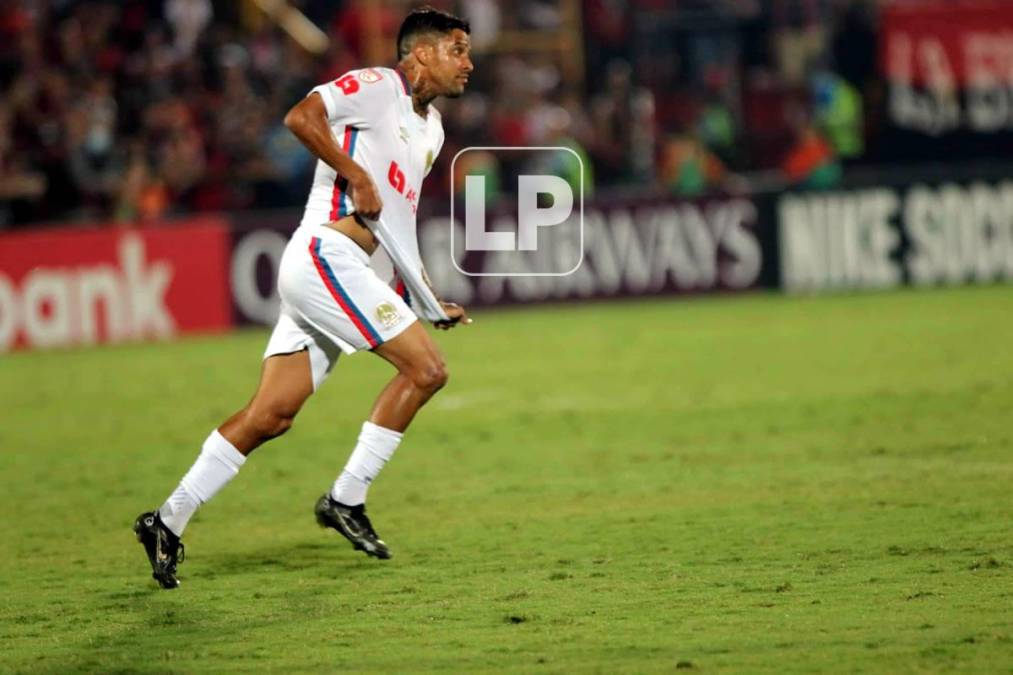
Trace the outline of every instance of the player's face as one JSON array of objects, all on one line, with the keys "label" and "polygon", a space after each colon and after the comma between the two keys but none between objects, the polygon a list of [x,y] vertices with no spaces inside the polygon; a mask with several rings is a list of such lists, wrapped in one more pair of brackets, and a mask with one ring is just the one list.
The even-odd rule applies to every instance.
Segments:
[{"label": "player's face", "polygon": [[457,97],[462,94],[468,82],[469,75],[474,68],[470,58],[470,38],[465,32],[459,29],[455,29],[448,34],[440,38],[435,45],[435,56],[429,69],[431,80],[438,90],[440,95],[448,97]]}]

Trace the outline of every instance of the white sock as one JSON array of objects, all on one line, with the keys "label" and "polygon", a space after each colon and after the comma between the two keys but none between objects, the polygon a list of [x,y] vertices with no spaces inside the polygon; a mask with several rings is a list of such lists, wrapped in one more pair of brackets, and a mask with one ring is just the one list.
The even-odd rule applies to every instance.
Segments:
[{"label": "white sock", "polygon": [[363,426],[358,441],[343,471],[334,483],[331,492],[332,498],[344,505],[353,506],[364,503],[369,485],[376,477],[395,452],[404,434],[366,422]]},{"label": "white sock", "polygon": [[247,458],[216,430],[211,433],[202,446],[202,450],[194,464],[181,480],[180,484],[159,509],[159,514],[162,521],[174,534],[180,536],[199,506],[214,497],[238,472]]}]

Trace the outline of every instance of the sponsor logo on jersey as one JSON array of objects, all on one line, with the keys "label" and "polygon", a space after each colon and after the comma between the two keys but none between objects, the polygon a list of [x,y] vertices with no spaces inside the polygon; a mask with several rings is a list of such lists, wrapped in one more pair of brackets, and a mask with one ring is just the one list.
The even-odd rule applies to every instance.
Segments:
[{"label": "sponsor logo on jersey", "polygon": [[363,70],[358,73],[358,78],[362,81],[368,83],[373,83],[382,79],[382,75],[372,68]]},{"label": "sponsor logo on jersey", "polygon": [[384,328],[390,328],[397,324],[401,318],[394,306],[388,302],[383,302],[376,307],[376,316]]}]

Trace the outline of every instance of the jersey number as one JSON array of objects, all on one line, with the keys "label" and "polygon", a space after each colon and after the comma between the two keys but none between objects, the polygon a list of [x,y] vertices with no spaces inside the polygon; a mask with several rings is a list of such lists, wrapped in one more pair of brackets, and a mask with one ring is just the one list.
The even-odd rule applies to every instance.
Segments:
[{"label": "jersey number", "polygon": [[360,87],[358,81],[350,74],[337,79],[334,84],[340,88],[345,95],[349,95],[358,91]]}]

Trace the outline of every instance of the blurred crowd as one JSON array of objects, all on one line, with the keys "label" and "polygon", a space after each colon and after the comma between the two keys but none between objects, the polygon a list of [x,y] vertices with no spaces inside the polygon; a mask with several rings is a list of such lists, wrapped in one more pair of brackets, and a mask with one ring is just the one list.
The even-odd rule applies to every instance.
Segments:
[{"label": "blurred crowd", "polygon": [[[448,191],[449,156],[469,145],[566,145],[578,158],[553,168],[571,181],[584,180],[586,193],[632,191],[693,196],[712,190],[746,190],[758,176],[771,175],[786,183],[828,187],[840,179],[843,165],[869,157],[870,109],[882,95],[876,74],[875,1],[867,0],[476,0],[428,3],[462,14],[472,22],[476,72],[464,98],[439,103],[448,134],[443,159],[425,189],[430,196]],[[384,7],[377,24],[390,46],[386,63],[368,63],[362,3],[321,0],[291,1],[332,39],[325,54],[311,54],[247,0],[9,0],[0,7],[0,228],[41,221],[94,220],[133,224],[185,213],[299,206],[304,200],[314,161],[281,124],[285,111],[317,83],[364,65],[393,65],[393,35],[408,4]],[[583,42],[575,50],[511,48],[502,36],[574,33],[571,16],[579,16]],[[472,153],[456,169],[487,174],[491,190],[509,189],[511,168],[489,154]]]}]

